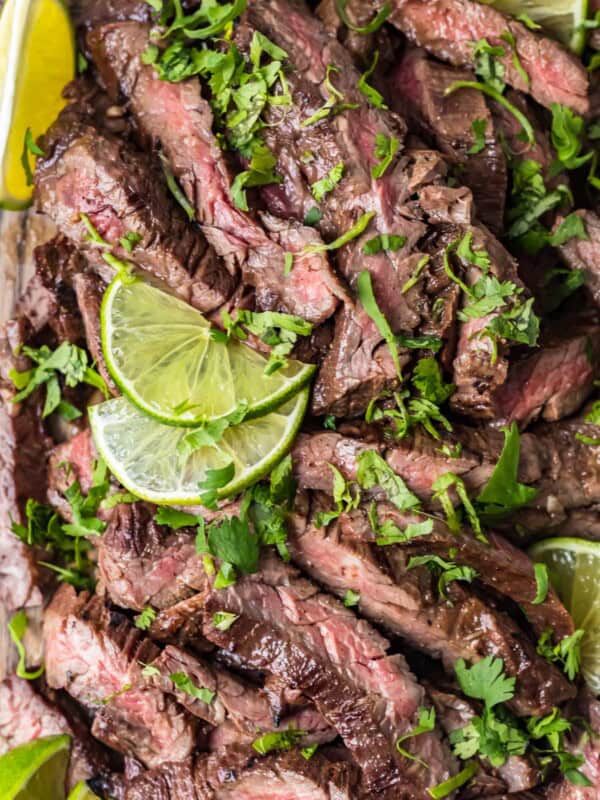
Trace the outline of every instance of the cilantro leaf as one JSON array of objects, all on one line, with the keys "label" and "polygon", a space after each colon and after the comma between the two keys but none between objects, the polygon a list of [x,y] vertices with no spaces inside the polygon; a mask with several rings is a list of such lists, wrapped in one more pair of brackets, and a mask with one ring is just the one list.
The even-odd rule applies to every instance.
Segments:
[{"label": "cilantro leaf", "polygon": [[589,236],[586,229],[584,219],[574,211],[566,217],[565,217],[556,230],[548,239],[549,244],[555,247],[558,247],[573,238],[584,240],[589,240]]},{"label": "cilantro leaf", "polygon": [[504,665],[503,660],[490,655],[473,664],[469,669],[462,658],[455,663],[455,672],[462,691],[469,697],[483,701],[487,709],[491,709],[500,703],[505,703],[514,696],[515,684],[515,677],[509,677],[504,674]]},{"label": "cilantro leaf", "polygon": [[231,196],[236,207],[244,211],[249,211],[246,193],[247,188],[262,186],[282,182],[283,178],[274,171],[278,160],[264,143],[258,142],[253,147],[248,169],[236,175],[231,187]]},{"label": "cilantro leaf", "polygon": [[119,238],[119,241],[121,245],[128,253],[132,253],[135,246],[137,244],[141,241],[142,235],[136,232],[130,232],[132,231],[126,233],[123,237]]},{"label": "cilantro leaf", "polygon": [[437,336],[428,334],[417,336],[412,336],[401,334],[396,334],[396,340],[400,346],[409,349],[426,349],[437,353],[442,348],[443,344],[442,339]]},{"label": "cilantro leaf", "polygon": [[418,262],[412,274],[404,284],[401,291],[403,295],[416,285],[421,276],[421,274],[430,262],[432,258],[428,255],[424,255]]},{"label": "cilantro leaf", "polygon": [[487,119],[474,119],[471,126],[475,139],[474,144],[466,151],[467,155],[475,155],[483,151],[486,146],[486,141]]},{"label": "cilantro leaf", "polygon": [[537,652],[550,662],[559,664],[569,679],[574,680],[580,669],[581,657],[581,641],[585,634],[585,630],[581,629],[576,630],[572,635],[565,637],[556,645],[553,644],[553,631],[549,628],[541,636],[537,645]]},{"label": "cilantro leaf", "polygon": [[463,759],[468,759],[477,754],[487,759],[493,767],[502,766],[510,755],[522,755],[527,749],[528,739],[517,723],[507,718],[502,720],[487,707],[481,716],[474,716],[465,727],[451,732],[449,737],[454,753]]},{"label": "cilantro leaf", "polygon": [[208,705],[215,699],[215,693],[207,688],[196,686],[188,675],[185,672],[179,671],[169,674],[169,678],[178,689],[192,697],[199,700]]},{"label": "cilantro leaf", "polygon": [[257,536],[250,531],[248,520],[235,517],[225,518],[208,526],[208,545],[210,553],[220,560],[233,565],[242,572],[247,574],[256,572],[258,568],[259,554],[259,541]]},{"label": "cilantro leaf", "polygon": [[338,16],[347,27],[357,33],[364,35],[376,32],[384,23],[391,12],[390,4],[386,1],[372,21],[368,25],[360,27],[355,25],[348,17],[346,10],[349,0],[335,0],[335,5]]},{"label": "cilantro leaf", "polygon": [[402,479],[395,474],[379,453],[373,450],[363,450],[357,457],[358,462],[357,481],[362,488],[369,489],[378,486],[384,491],[389,501],[401,511],[405,511],[420,508],[420,500],[408,488]]},{"label": "cilantro leaf", "polygon": [[376,536],[376,544],[379,546],[386,546],[396,544],[403,544],[410,541],[415,538],[427,535],[431,533],[433,529],[433,520],[429,519],[416,523],[409,523],[403,531],[392,520],[388,519],[381,523],[379,522],[376,503],[374,501],[369,505],[368,516],[371,527]]},{"label": "cilantro leaf", "polygon": [[575,114],[569,107],[555,103],[551,104],[552,117],[551,140],[557,154],[558,162],[552,169],[555,174],[562,169],[572,170],[577,169],[593,157],[591,152],[583,156],[580,155],[583,145],[582,139],[585,129],[585,123],[582,117]]},{"label": "cilantro leaf", "polygon": [[144,630],[148,630],[155,619],[157,615],[155,610],[149,606],[145,606],[141,613],[138,616],[135,621],[135,626],[139,629]]},{"label": "cilantro leaf", "polygon": [[338,469],[333,464],[328,464],[333,474],[333,496],[335,507],[333,510],[324,512],[320,511],[315,516],[315,525],[318,527],[324,527],[343,513],[349,511],[358,507],[361,497],[360,490],[355,484],[346,481]]},{"label": "cilantro leaf", "polygon": [[400,140],[382,133],[377,133],[375,139],[375,157],[380,161],[371,170],[371,175],[374,179],[378,179],[382,177],[390,166],[400,144]]},{"label": "cilantro leaf", "polygon": [[[300,317],[280,312],[254,312],[243,309],[237,312],[237,318],[233,322],[233,326],[242,325],[253,334],[259,337],[263,342],[271,347],[271,353],[265,369],[265,374],[269,375],[282,368],[288,364],[287,357],[291,352],[300,336],[309,336],[313,330],[313,325]],[[239,424],[234,419],[230,424]]]},{"label": "cilantro leaf", "polygon": [[26,651],[22,641],[26,631],[28,623],[26,612],[21,610],[16,612],[8,624],[8,630],[19,657],[16,672],[17,677],[28,680],[35,680],[41,676],[44,672],[44,664],[36,670],[32,672],[26,670]]},{"label": "cilantro leaf", "polygon": [[406,244],[407,239],[406,236],[390,234],[379,234],[366,242],[363,246],[363,252],[367,255],[376,255],[383,251],[395,252]]},{"label": "cilantro leaf", "polygon": [[475,761],[471,761],[458,773],[449,779],[434,786],[427,790],[429,794],[434,800],[441,800],[451,794],[464,785],[478,772],[479,766]]},{"label": "cilantro leaf", "polygon": [[399,380],[402,380],[401,366],[398,352],[398,348],[394,334],[386,318],[379,308],[374,293],[372,283],[371,276],[368,270],[363,270],[358,277],[357,283],[358,297],[366,312],[374,323],[379,333],[386,342],[388,346]]},{"label": "cilantro leaf", "polygon": [[[444,94],[449,95],[460,89],[473,89],[479,91],[495,100],[514,116],[521,125],[523,129],[523,135],[529,144],[535,144],[535,134],[533,126],[527,117],[523,112],[504,97],[500,89],[486,83],[464,80],[457,80],[446,89]],[[496,63],[496,67],[489,72],[489,79],[494,82],[497,86],[503,85],[503,71],[497,69],[503,65]]]},{"label": "cilantro leaf", "polygon": [[491,476],[476,498],[482,516],[490,520],[497,519],[525,505],[535,498],[538,490],[518,482],[518,475],[520,444],[520,438],[517,425],[514,421],[510,428],[503,429],[505,439],[503,448],[497,463]]},{"label": "cilantro leaf", "polygon": [[33,183],[33,175],[29,160],[29,155],[39,156],[43,156],[44,152],[35,142],[32,135],[31,129],[29,127],[25,130],[23,148],[21,158],[21,162],[26,178],[26,185],[30,187]]},{"label": "cilantro leaf", "polygon": [[316,226],[321,220],[323,216],[322,211],[316,206],[314,206],[308,210],[304,219],[304,224],[307,226]]},{"label": "cilantro leaf", "polygon": [[384,103],[384,99],[381,93],[367,82],[374,71],[379,60],[379,52],[377,49],[374,53],[372,62],[370,66],[360,77],[357,84],[357,89],[365,96],[372,106],[385,110],[389,107]]},{"label": "cilantro leaf", "polygon": [[447,472],[437,478],[432,485],[435,492],[433,496],[433,500],[439,500],[444,510],[448,527],[453,533],[459,533],[461,527],[460,520],[449,494],[449,489],[453,486],[467,514],[468,518],[477,538],[487,544],[487,540],[483,533],[477,512],[469,497],[463,480],[452,472]]},{"label": "cilantro leaf", "polygon": [[371,211],[362,214],[354,225],[350,230],[343,234],[333,241],[327,244],[321,243],[308,244],[303,248],[303,252],[308,253],[316,253],[332,251],[339,249],[361,235],[367,228],[377,212]]},{"label": "cilantro leaf", "polygon": [[348,608],[353,607],[358,605],[360,601],[360,594],[350,589],[348,589],[345,593],[343,600],[343,604]]},{"label": "cilantro leaf", "polygon": [[473,54],[475,61],[475,73],[483,82],[488,87],[501,95],[504,90],[506,85],[504,79],[505,70],[503,64],[496,59],[505,55],[505,48],[501,46],[494,46],[490,45],[486,38],[482,38],[475,42],[472,42]]},{"label": "cilantro leaf", "polygon": [[159,155],[162,169],[168,189],[176,201],[184,211],[190,221],[194,221],[196,214],[196,210],[189,201],[176,179],[167,159],[162,152]]},{"label": "cilantro leaf", "polygon": [[342,179],[344,170],[344,162],[339,162],[330,170],[327,176],[317,181],[309,186],[314,197],[317,202],[321,202],[327,194],[331,192]]},{"label": "cilantro leaf", "polygon": [[438,574],[438,591],[441,597],[446,597],[446,590],[448,585],[454,581],[461,581],[470,583],[478,574],[475,569],[468,566],[460,566],[451,561],[447,561],[435,555],[424,555],[410,557],[407,567],[409,570],[421,566],[426,566],[434,575]]},{"label": "cilantro leaf", "polygon": [[276,731],[264,734],[253,741],[252,746],[259,754],[264,755],[274,751],[281,751],[288,750],[295,746],[307,732],[291,727],[286,730],[278,732]]},{"label": "cilantro leaf", "polygon": [[534,563],[534,572],[536,583],[536,596],[532,602],[534,605],[538,605],[542,603],[546,600],[549,588],[549,580],[547,566],[543,563]]},{"label": "cilantro leaf", "polygon": [[214,628],[221,631],[228,631],[234,623],[240,616],[230,612],[221,612],[214,612],[212,619],[212,624]]},{"label": "cilantro leaf", "polygon": [[215,469],[208,469],[204,479],[199,483],[199,487],[203,492],[201,498],[201,502],[206,506],[210,508],[216,508],[216,501],[218,497],[219,490],[226,486],[233,478],[235,474],[235,466],[233,461],[221,468]]},{"label": "cilantro leaf", "polygon": [[401,747],[401,744],[408,739],[413,738],[419,735],[433,731],[435,728],[436,715],[435,708],[431,708],[419,707],[418,712],[419,716],[417,725],[407,733],[397,738],[395,746],[398,752],[407,759],[416,761],[427,769],[428,764],[418,757]]},{"label": "cilantro leaf", "polygon": [[340,69],[335,65],[329,64],[326,69],[326,74],[324,83],[329,93],[329,96],[325,103],[314,113],[308,118],[301,122],[301,127],[307,127],[312,125],[331,115],[338,114],[345,110],[358,108],[358,104],[345,102],[343,94],[335,87],[331,81],[331,75],[334,73],[339,73]]},{"label": "cilantro leaf", "polygon": [[186,527],[194,526],[198,524],[198,517],[189,513],[180,511],[173,508],[163,506],[159,506],[154,516],[154,521],[160,525],[164,525],[176,530]]},{"label": "cilantro leaf", "polygon": [[442,379],[440,367],[438,363],[434,357],[427,357],[419,360],[415,366],[412,377],[412,382],[426,400],[438,405],[443,403],[452,395],[456,388],[454,384],[445,384]]}]

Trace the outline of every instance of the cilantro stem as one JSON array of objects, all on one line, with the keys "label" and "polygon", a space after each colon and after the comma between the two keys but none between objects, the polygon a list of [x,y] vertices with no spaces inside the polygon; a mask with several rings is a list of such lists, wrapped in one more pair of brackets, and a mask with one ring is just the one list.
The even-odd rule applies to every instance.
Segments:
[{"label": "cilantro stem", "polygon": [[378,331],[387,343],[399,380],[402,381],[402,376],[397,343],[392,330],[386,318],[379,308],[373,290],[371,276],[368,270],[363,270],[358,277],[357,285],[359,298],[366,312],[374,323]]},{"label": "cilantro stem", "polygon": [[478,772],[479,767],[475,761],[470,761],[462,771],[446,781],[438,784],[428,790],[428,794],[435,800],[441,800],[466,783]]},{"label": "cilantro stem", "polygon": [[478,90],[495,100],[506,108],[521,124],[526,134],[528,143],[531,145],[535,144],[535,137],[534,130],[528,118],[502,95],[494,89],[484,84],[474,81],[468,81],[460,80],[455,82],[444,91],[446,96],[460,89],[467,88]]},{"label": "cilantro stem", "polygon": [[459,242],[456,240],[447,247],[444,252],[443,257],[444,270],[450,279],[457,284],[468,297],[472,297],[473,295],[472,291],[461,278],[458,277],[451,267],[449,257],[450,252],[454,252],[458,246]]},{"label": "cilantro stem", "polygon": [[366,35],[375,32],[380,28],[391,13],[391,9],[390,4],[386,2],[382,8],[370,23],[365,26],[360,27],[351,22],[347,14],[346,10],[349,0],[335,0],[335,5],[338,16],[346,26],[353,31],[362,35]]},{"label": "cilantro stem", "polygon": [[321,243],[309,244],[304,247],[302,252],[309,253],[317,253],[335,250],[339,249],[346,244],[359,236],[364,232],[375,215],[375,211],[363,213],[351,229],[333,241],[328,244]]}]

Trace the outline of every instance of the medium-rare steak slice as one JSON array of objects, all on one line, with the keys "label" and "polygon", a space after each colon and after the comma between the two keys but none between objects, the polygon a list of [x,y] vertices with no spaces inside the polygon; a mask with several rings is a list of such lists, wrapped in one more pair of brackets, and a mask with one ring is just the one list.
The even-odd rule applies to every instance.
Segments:
[{"label": "medium-rare steak slice", "polygon": [[[299,689],[338,732],[362,769],[366,784],[376,796],[395,798],[426,797],[426,787],[447,778],[454,765],[434,732],[410,741],[408,747],[431,765],[427,774],[414,762],[405,761],[395,748],[395,739],[415,726],[417,707],[424,705],[424,696],[401,655],[387,655],[388,643],[367,624],[335,600],[319,592],[315,585],[299,577],[297,572],[275,557],[264,557],[259,574],[245,577],[232,586],[208,592],[205,600],[203,632],[206,638],[228,651],[248,666],[278,676],[293,689]],[[212,614],[218,611],[227,611],[240,616],[227,631],[219,631],[211,624]]]},{"label": "medium-rare steak slice", "polygon": [[[506,158],[496,138],[491,114],[481,93],[475,90],[465,90],[459,94],[445,95],[445,91],[457,80],[471,80],[470,73],[443,65],[427,57],[422,49],[408,49],[388,80],[388,99],[392,107],[410,121],[424,135],[433,139],[433,143],[455,164],[460,172],[460,182],[472,190],[478,217],[496,233],[502,230],[507,182],[507,167]],[[483,139],[480,149],[474,132],[478,125]]]},{"label": "medium-rare steak slice", "polygon": [[[128,260],[163,281],[181,297],[203,311],[209,311],[224,303],[234,288],[234,276],[229,273],[198,230],[187,223],[183,212],[169,195],[165,180],[156,166],[124,141],[94,126],[75,104],[66,108],[44,137],[44,155],[36,166],[35,191],[37,207],[52,218],[62,232],[77,244],[94,264],[107,270],[102,256],[108,248],[98,244],[90,234],[84,214],[114,254],[122,260]],[[138,239],[126,249],[120,241],[132,234]]]},{"label": "medium-rare steak slice", "polygon": [[73,281],[77,302],[83,321],[87,348],[98,370],[105,381],[111,393],[116,396],[119,392],[107,368],[102,350],[100,313],[103,294],[106,288],[106,284],[99,276],[89,272],[80,272],[73,277]]},{"label": "medium-rare steak slice", "polygon": [[[295,561],[317,581],[342,598],[349,589],[360,595],[359,610],[374,622],[441,660],[450,674],[459,657],[472,662],[488,655],[502,658],[507,672],[517,678],[515,696],[510,703],[517,714],[527,715],[548,713],[559,696],[566,700],[573,695],[572,690],[557,670],[536,654],[534,645],[509,616],[482,601],[478,595],[462,584],[452,583],[447,590],[449,601],[436,590],[435,583],[426,567],[408,569],[407,565],[412,555],[435,554],[447,559],[455,537],[437,520],[432,533],[405,546],[389,546],[379,550],[365,510],[359,509],[342,516],[327,529],[296,515],[289,548]],[[465,543],[451,561],[475,568],[483,581],[498,584],[506,591],[511,581],[499,571],[507,557],[495,563],[493,555],[469,555],[478,549]],[[402,530],[417,519],[413,516],[398,514],[388,503],[378,503],[379,523],[392,522]],[[554,618],[567,625],[566,635],[573,631],[568,615],[555,597],[551,600],[563,614],[542,613],[546,628]],[[529,602],[535,597],[535,580],[531,576],[525,591],[509,588],[515,599],[525,596]],[[490,566],[496,571],[489,577]],[[521,551],[515,551],[526,561]],[[528,572],[534,572],[528,562]]]},{"label": "medium-rare steak slice", "polygon": [[[582,63],[554,40],[530,30],[522,23],[503,14],[490,6],[467,0],[392,0],[392,12],[387,19],[413,41],[441,59],[457,66],[473,66],[475,59],[473,43],[486,38],[490,45],[504,47],[505,53],[499,60],[504,68],[504,78],[514,88],[532,95],[539,103],[548,107],[553,103],[565,105],[580,113],[588,111],[588,79]],[[507,32],[514,38],[519,62],[513,61],[514,50],[501,37]],[[372,6],[374,11],[384,3],[374,2]],[[528,77],[527,82],[518,66],[518,62]]]},{"label": "medium-rare steak slice", "polygon": [[195,744],[194,726],[190,717],[177,704],[158,689],[145,685],[140,665],[154,659],[158,649],[129,623],[122,614],[108,610],[99,596],[90,597],[85,592],[78,595],[71,585],[63,584],[55,594],[45,613],[44,627],[46,676],[50,686],[67,690],[70,695],[95,713],[92,734],[115,749],[134,756],[149,767],[174,759],[180,760],[189,755]]},{"label": "medium-rare steak slice", "polygon": [[167,764],[143,774],[127,783],[123,800],[226,800],[307,800],[358,800],[357,769],[349,762],[331,762],[317,752],[308,760],[295,751],[258,758],[255,752],[243,749],[228,749],[217,754],[209,755],[200,754],[183,762]]},{"label": "medium-rare steak slice", "polygon": [[[550,423],[569,416],[578,410],[592,391],[600,362],[600,328],[597,323],[577,326],[585,320],[566,320],[558,321],[556,327],[569,331],[569,338],[555,338],[522,360],[511,363],[506,381],[495,394],[496,416],[497,420],[506,424],[516,421],[523,428],[539,416]],[[577,334],[577,327],[583,328],[582,333]]]},{"label": "medium-rare steak slice", "polygon": [[288,311],[317,324],[331,316],[344,292],[323,254],[303,254],[295,260],[294,268],[288,276],[284,276],[285,252],[299,253],[305,245],[315,240],[315,232],[311,229],[267,217],[263,220],[269,236],[251,215],[235,207],[230,190],[231,178],[221,150],[212,131],[213,116],[208,102],[202,97],[200,83],[196,78],[175,84],[158,80],[152,66],[144,65],[140,59],[148,44],[150,25],[135,21],[117,22],[93,26],[88,36],[89,47],[107,88],[114,92],[120,91],[127,98],[142,133],[152,144],[159,143],[183,189],[194,207],[207,239],[232,270],[239,264],[245,282],[255,287],[258,308]]}]

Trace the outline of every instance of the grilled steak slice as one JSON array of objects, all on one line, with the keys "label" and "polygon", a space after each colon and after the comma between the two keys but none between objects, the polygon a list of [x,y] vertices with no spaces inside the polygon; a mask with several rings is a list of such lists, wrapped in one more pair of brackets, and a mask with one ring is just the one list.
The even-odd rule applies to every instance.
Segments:
[{"label": "grilled steak slice", "polygon": [[[504,67],[504,78],[514,88],[532,95],[539,103],[548,107],[555,102],[565,105],[580,113],[588,111],[588,80],[582,63],[555,41],[530,30],[523,24],[489,6],[466,0],[394,0],[388,21],[399,28],[410,39],[442,60],[457,66],[473,66],[475,58],[472,43],[484,38],[492,45],[504,47],[505,53],[499,60]],[[525,80],[521,71],[513,61],[514,50],[501,38],[506,31],[514,37],[518,59],[529,80]],[[382,4],[372,3],[374,8]]]},{"label": "grilled steak slice", "polygon": [[98,561],[101,578],[112,600],[120,606],[140,611],[148,604],[158,609],[167,608],[206,588],[206,574],[194,544],[195,532],[191,529],[171,530],[154,522],[154,508],[142,502],[117,506],[100,544]]},{"label": "grilled steak slice", "polygon": [[577,411],[592,391],[600,357],[600,328],[595,324],[577,336],[573,325],[568,325],[569,338],[557,339],[525,358],[510,365],[507,380],[498,390],[495,397],[497,419],[507,424],[517,420],[520,427],[524,427],[539,416],[548,421],[556,421]]},{"label": "grilled steak slice", "polygon": [[[454,536],[444,531],[424,537],[422,545],[377,548],[365,511],[359,510],[343,516],[326,530],[296,516],[290,544],[293,559],[316,580],[343,598],[348,588],[360,595],[359,609],[368,618],[441,660],[450,675],[458,658],[472,662],[490,654],[503,659],[506,670],[517,678],[515,698],[511,701],[516,714],[525,715],[545,713],[550,710],[557,697],[570,698],[572,691],[557,671],[536,654],[534,646],[511,618],[483,601],[471,590],[455,583],[448,588],[449,603],[439,594],[427,568],[407,569],[408,560],[415,554],[434,553],[446,558]],[[378,503],[379,522],[395,521],[402,530],[410,520],[405,514],[400,520],[388,504]],[[461,552],[455,562],[479,568],[495,564],[493,557],[473,559]],[[554,602],[562,611],[561,622],[569,617],[555,596]],[[497,570],[493,575],[505,590],[510,581],[499,579]],[[484,572],[483,582],[491,580]],[[533,596],[528,591],[527,598],[530,602]]]},{"label": "grilled steak slice", "polygon": [[106,285],[99,276],[89,272],[85,273],[75,274],[73,281],[77,302],[83,322],[87,347],[95,363],[96,367],[104,379],[111,393],[116,396],[119,392],[107,368],[102,351],[100,313],[102,298]]},{"label": "grilled steak slice", "polygon": [[130,21],[95,26],[89,33],[88,42],[95,61],[108,88],[121,92],[129,101],[142,133],[153,143],[159,142],[188,198],[195,208],[207,238],[218,254],[230,264],[230,270],[241,265],[244,281],[255,287],[258,308],[282,310],[297,314],[314,323],[321,323],[332,314],[343,291],[322,254],[304,255],[297,259],[288,279],[283,280],[286,251],[297,253],[316,236],[312,229],[282,223],[267,217],[264,221],[272,239],[251,216],[235,207],[230,192],[231,179],[221,151],[212,132],[212,112],[208,103],[202,96],[199,82],[195,79],[173,84],[158,80],[152,67],[143,65],[140,57],[147,47],[150,27],[140,22]]},{"label": "grilled steak slice", "polygon": [[45,612],[44,632],[46,651],[46,673],[49,686],[65,689],[73,697],[96,714],[91,733],[115,749],[134,756],[150,767],[174,758],[178,760],[185,758],[193,750],[195,736],[193,722],[181,708],[158,689],[147,686],[142,676],[140,662],[146,663],[157,655],[156,647],[140,635],[122,615],[108,610],[99,596],[90,597],[86,592],[77,595],[73,587],[63,583]]},{"label": "grilled steak slice", "polygon": [[318,753],[309,760],[304,759],[297,751],[260,758],[250,751],[230,749],[215,755],[199,755],[183,762],[168,764],[139,776],[128,783],[124,796],[124,800],[183,800],[225,800],[230,797],[239,800],[254,800],[261,798],[272,800],[357,800],[358,794],[354,788],[357,776],[355,768],[348,762],[330,762]]},{"label": "grilled steak slice", "polygon": [[[465,90],[459,94],[446,95],[445,91],[457,80],[470,80],[473,76],[468,72],[451,68],[429,59],[422,49],[409,49],[393,71],[388,84],[388,98],[391,106],[414,124],[422,134],[433,139],[434,144],[456,165],[460,165],[460,181],[472,190],[478,217],[496,233],[502,229],[507,182],[507,168],[506,159],[496,139],[491,114],[481,93],[474,90]],[[485,147],[479,152],[470,152],[476,142],[474,127],[475,122],[484,125]]]},{"label": "grilled steak slice", "polygon": [[[578,214],[583,219],[588,239],[571,238],[559,248],[563,260],[570,268],[583,270],[586,288],[596,306],[600,308],[600,219],[596,213],[590,210],[579,210]],[[563,219],[557,218],[556,227],[560,225]]]},{"label": "grilled steak slice", "polygon": [[[164,179],[156,168],[124,141],[99,130],[73,108],[68,106],[44,137],[45,154],[36,167],[35,191],[37,207],[51,216],[61,231],[83,249],[94,263],[106,267],[102,259],[103,247],[94,242],[81,215],[85,213],[99,234],[119,258],[132,261],[138,266],[166,283],[181,297],[203,311],[210,311],[223,303],[234,288],[234,278],[224,267],[199,232],[186,222],[183,212],[169,195]],[[130,232],[141,238],[129,253],[119,241]]]},{"label": "grilled steak slice", "polygon": [[585,760],[580,769],[591,782],[591,786],[574,786],[565,776],[553,786],[547,789],[548,800],[596,800],[600,781],[600,702],[587,690],[583,690],[570,710],[576,716],[577,722],[568,736],[567,750],[576,755],[582,755]]},{"label": "grilled steak slice", "polygon": [[[203,630],[206,638],[230,652],[248,666],[277,676],[312,700],[319,711],[340,734],[361,768],[370,790],[384,797],[425,797],[425,781],[438,782],[452,766],[435,734],[429,734],[413,745],[428,762],[431,769],[427,776],[399,758],[394,746],[395,736],[412,728],[417,708],[423,703],[422,691],[408,670],[402,656],[386,654],[388,643],[370,627],[336,601],[318,592],[316,587],[278,559],[264,558],[260,571],[223,590],[209,592],[205,601]],[[212,614],[223,609],[240,616],[227,631],[219,631],[211,625]]]}]

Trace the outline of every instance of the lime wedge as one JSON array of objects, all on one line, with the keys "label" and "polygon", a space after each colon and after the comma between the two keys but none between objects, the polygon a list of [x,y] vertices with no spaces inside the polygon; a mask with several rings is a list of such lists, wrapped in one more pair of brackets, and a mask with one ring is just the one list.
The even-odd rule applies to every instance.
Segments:
[{"label": "lime wedge", "polygon": [[572,615],[575,626],[586,630],[582,641],[582,672],[591,689],[596,693],[600,693],[600,543],[581,539],[569,538],[548,539],[533,545],[529,552],[532,560],[547,564],[550,580],[565,606]]},{"label": "lime wedge", "polygon": [[81,781],[73,789],[66,800],[101,800],[95,793],[90,790],[85,781]]},{"label": "lime wedge", "polygon": [[581,54],[585,45],[586,35],[582,25],[587,17],[588,9],[588,0],[492,0],[491,5],[504,12],[516,17],[524,13],[547,32],[551,34],[577,54]]},{"label": "lime wedge", "polygon": [[71,738],[67,735],[56,735],[34,740],[11,750],[0,758],[0,800],[62,800],[65,796],[65,780],[69,757]]},{"label": "lime wedge", "polygon": [[190,426],[231,415],[244,403],[248,404],[247,418],[258,417],[269,412],[297,393],[310,379],[316,367],[291,360],[288,366],[269,375],[265,375],[266,357],[234,339],[226,343],[212,340],[210,323],[199,312],[180,300],[140,280],[127,283],[116,277],[105,293],[102,306],[102,339],[104,354],[109,370],[120,389],[138,408],[166,424]]},{"label": "lime wedge", "polygon": [[307,406],[309,390],[305,388],[280,408],[262,417],[228,428],[216,443],[189,452],[184,441],[190,434],[190,429],[165,425],[141,412],[124,398],[117,398],[89,408],[89,414],[93,437],[99,452],[112,472],[126,489],[141,498],[155,503],[187,505],[200,503],[202,491],[198,484],[206,479],[208,470],[222,469],[234,462],[234,477],[216,493],[219,498],[234,495],[269,472],[289,449],[298,430]]},{"label": "lime wedge", "polygon": [[[22,208],[30,204],[32,188],[28,186],[21,160],[26,130],[30,128],[33,140],[46,131],[66,103],[61,94],[64,87],[75,75],[75,46],[73,32],[68,12],[60,0],[6,0],[0,16],[0,207],[12,209]],[[34,157],[29,155],[31,166]]]}]

